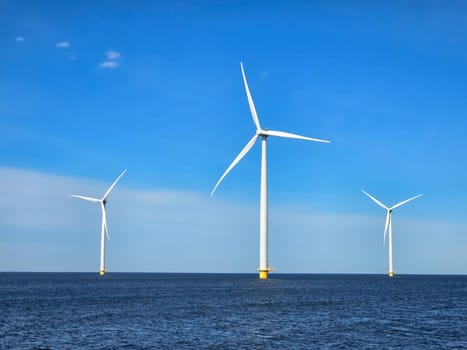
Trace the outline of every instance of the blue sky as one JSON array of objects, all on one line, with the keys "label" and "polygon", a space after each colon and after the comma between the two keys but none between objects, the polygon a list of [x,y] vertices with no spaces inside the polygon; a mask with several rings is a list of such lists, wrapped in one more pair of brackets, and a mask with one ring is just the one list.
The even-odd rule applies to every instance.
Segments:
[{"label": "blue sky", "polygon": [[228,176],[211,200],[209,193],[223,171],[254,133],[238,62],[243,61],[250,88],[263,127],[332,140],[331,145],[271,138],[268,143],[271,250],[269,259],[279,272],[387,272],[387,248],[382,243],[385,213],[359,191],[363,187],[388,206],[421,192],[424,196],[394,212],[394,261],[396,273],[467,273],[467,249],[466,152],[467,110],[465,99],[467,84],[467,6],[461,2],[421,1],[406,2],[362,1],[212,2],[208,1],[138,2],[123,1],[69,2],[0,1],[0,270],[59,271],[96,271],[98,266],[100,208],[68,197],[71,192],[98,197],[126,167],[128,171],[109,198],[108,212],[111,240],[108,244],[107,264],[110,271],[171,271],[254,272],[258,265],[259,143]]}]

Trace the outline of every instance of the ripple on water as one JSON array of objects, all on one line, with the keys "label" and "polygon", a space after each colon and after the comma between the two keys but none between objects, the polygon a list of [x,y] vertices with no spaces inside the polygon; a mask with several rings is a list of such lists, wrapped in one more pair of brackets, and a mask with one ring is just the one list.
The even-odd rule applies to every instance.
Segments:
[{"label": "ripple on water", "polygon": [[386,276],[368,275],[274,275],[267,281],[258,281],[256,275],[176,274],[110,274],[104,278],[91,274],[32,274],[0,273],[0,349],[90,349],[112,349],[117,348],[140,349],[155,348],[178,349],[207,348],[215,349],[288,348],[414,348],[467,348],[467,276],[401,276],[391,281]]}]

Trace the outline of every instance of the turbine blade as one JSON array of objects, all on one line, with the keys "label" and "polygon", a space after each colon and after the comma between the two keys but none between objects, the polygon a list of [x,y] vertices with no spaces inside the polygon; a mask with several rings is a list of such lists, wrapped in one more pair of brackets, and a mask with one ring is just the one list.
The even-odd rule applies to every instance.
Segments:
[{"label": "turbine blade", "polygon": [[253,120],[256,126],[257,130],[261,130],[259,119],[257,115],[256,111],[247,82],[242,62],[240,62],[243,79],[246,92],[249,105]]},{"label": "turbine blade", "polygon": [[211,197],[212,197],[217,188],[220,184],[221,182],[224,178],[237,163],[244,157],[253,146],[258,137],[259,136],[255,134],[241,151],[223,174],[216,184],[211,193]]},{"label": "turbine blade", "polygon": [[77,195],[71,195],[69,196],[77,198],[92,202],[101,202],[101,200],[96,198],[88,197]]},{"label": "turbine blade", "polygon": [[262,131],[262,135],[263,134],[271,136],[283,137],[284,138],[298,139],[311,141],[327,143],[330,143],[330,141],[326,140],[319,139],[307,137],[299,135],[286,132],[270,130],[266,130]]},{"label": "turbine blade", "polygon": [[107,191],[104,195],[102,199],[103,200],[105,200],[115,186],[122,176],[126,173],[127,169],[125,169],[114,182]]},{"label": "turbine blade", "polygon": [[391,216],[389,209],[387,212],[385,227],[384,232],[383,244],[385,244],[387,231],[389,226],[390,220],[390,214]]},{"label": "turbine blade", "polygon": [[389,208],[384,205],[384,204],[379,201],[374,197],[365,191],[364,190],[360,190],[371,199],[377,204],[381,207],[387,210],[389,210]]},{"label": "turbine blade", "polygon": [[102,212],[102,219],[106,236],[108,240],[109,239],[110,241],[110,237],[108,233],[107,227],[106,212],[105,207],[103,203],[104,202],[101,202]]},{"label": "turbine blade", "polygon": [[392,210],[403,205],[404,204],[405,204],[423,195],[421,194],[419,194],[415,196],[401,202],[395,205],[391,208],[390,209]]}]

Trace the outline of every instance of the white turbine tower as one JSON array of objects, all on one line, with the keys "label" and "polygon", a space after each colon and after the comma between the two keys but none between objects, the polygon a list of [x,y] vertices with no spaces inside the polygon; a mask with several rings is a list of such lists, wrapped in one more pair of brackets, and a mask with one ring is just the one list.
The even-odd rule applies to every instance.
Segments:
[{"label": "white turbine tower", "polygon": [[105,207],[107,202],[107,198],[110,193],[120,179],[126,172],[126,168],[109,188],[101,199],[89,197],[78,195],[70,195],[70,196],[82,199],[88,201],[93,202],[100,203],[102,211],[101,236],[100,262],[100,270],[99,272],[102,277],[106,273],[105,264],[105,235],[109,239],[107,228],[106,211]]},{"label": "white turbine tower", "polygon": [[389,261],[389,277],[393,277],[394,275],[393,263],[392,252],[392,211],[397,208],[423,195],[420,194],[398,203],[391,207],[390,208],[386,206],[374,197],[362,189],[361,191],[371,199],[378,205],[387,211],[385,227],[384,232],[384,243],[386,240],[386,235],[389,231],[388,237]]},{"label": "white turbine tower", "polygon": [[254,105],[247,82],[242,62],[240,63],[244,84],[249,105],[253,120],[256,127],[256,133],[250,140],[233,161],[217,182],[211,193],[211,197],[224,178],[231,170],[249,151],[253,146],[258,138],[261,138],[262,149],[261,162],[260,204],[260,243],[259,266],[258,270],[260,279],[267,279],[268,273],[273,270],[269,264],[267,251],[268,247],[268,200],[267,177],[266,141],[268,136],[275,136],[279,137],[297,139],[320,142],[329,143],[329,141],[307,137],[285,132],[262,129]]}]

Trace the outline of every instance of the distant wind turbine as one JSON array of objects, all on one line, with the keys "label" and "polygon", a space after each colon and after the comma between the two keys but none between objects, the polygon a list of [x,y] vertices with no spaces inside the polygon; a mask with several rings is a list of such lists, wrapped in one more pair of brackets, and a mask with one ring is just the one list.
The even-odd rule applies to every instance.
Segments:
[{"label": "distant wind turbine", "polygon": [[386,240],[386,235],[389,231],[388,238],[389,260],[389,278],[394,276],[393,264],[392,251],[392,211],[397,208],[423,195],[420,194],[398,203],[391,207],[390,208],[386,206],[374,197],[362,189],[361,191],[371,199],[378,205],[387,211],[385,227],[384,232],[384,243]]},{"label": "distant wind turbine", "polygon": [[102,277],[106,273],[105,264],[105,235],[109,240],[109,236],[107,228],[106,211],[105,207],[107,202],[107,198],[110,193],[122,176],[126,173],[127,169],[125,169],[109,188],[101,199],[89,197],[78,195],[70,195],[70,196],[82,199],[88,201],[93,202],[100,203],[102,211],[101,236],[100,262],[100,270],[99,272]]},{"label": "distant wind turbine", "polygon": [[256,111],[247,82],[242,61],[240,64],[245,88],[250,110],[252,115],[253,121],[256,127],[256,133],[250,140],[233,161],[217,182],[211,193],[211,197],[224,178],[231,170],[249,151],[253,146],[259,137],[262,141],[261,170],[260,197],[260,249],[259,266],[258,270],[260,279],[268,279],[268,273],[274,269],[269,265],[268,256],[268,200],[267,177],[267,172],[266,141],[268,136],[275,136],[285,138],[299,139],[304,140],[329,143],[330,141],[306,137],[286,132],[262,129]]}]

